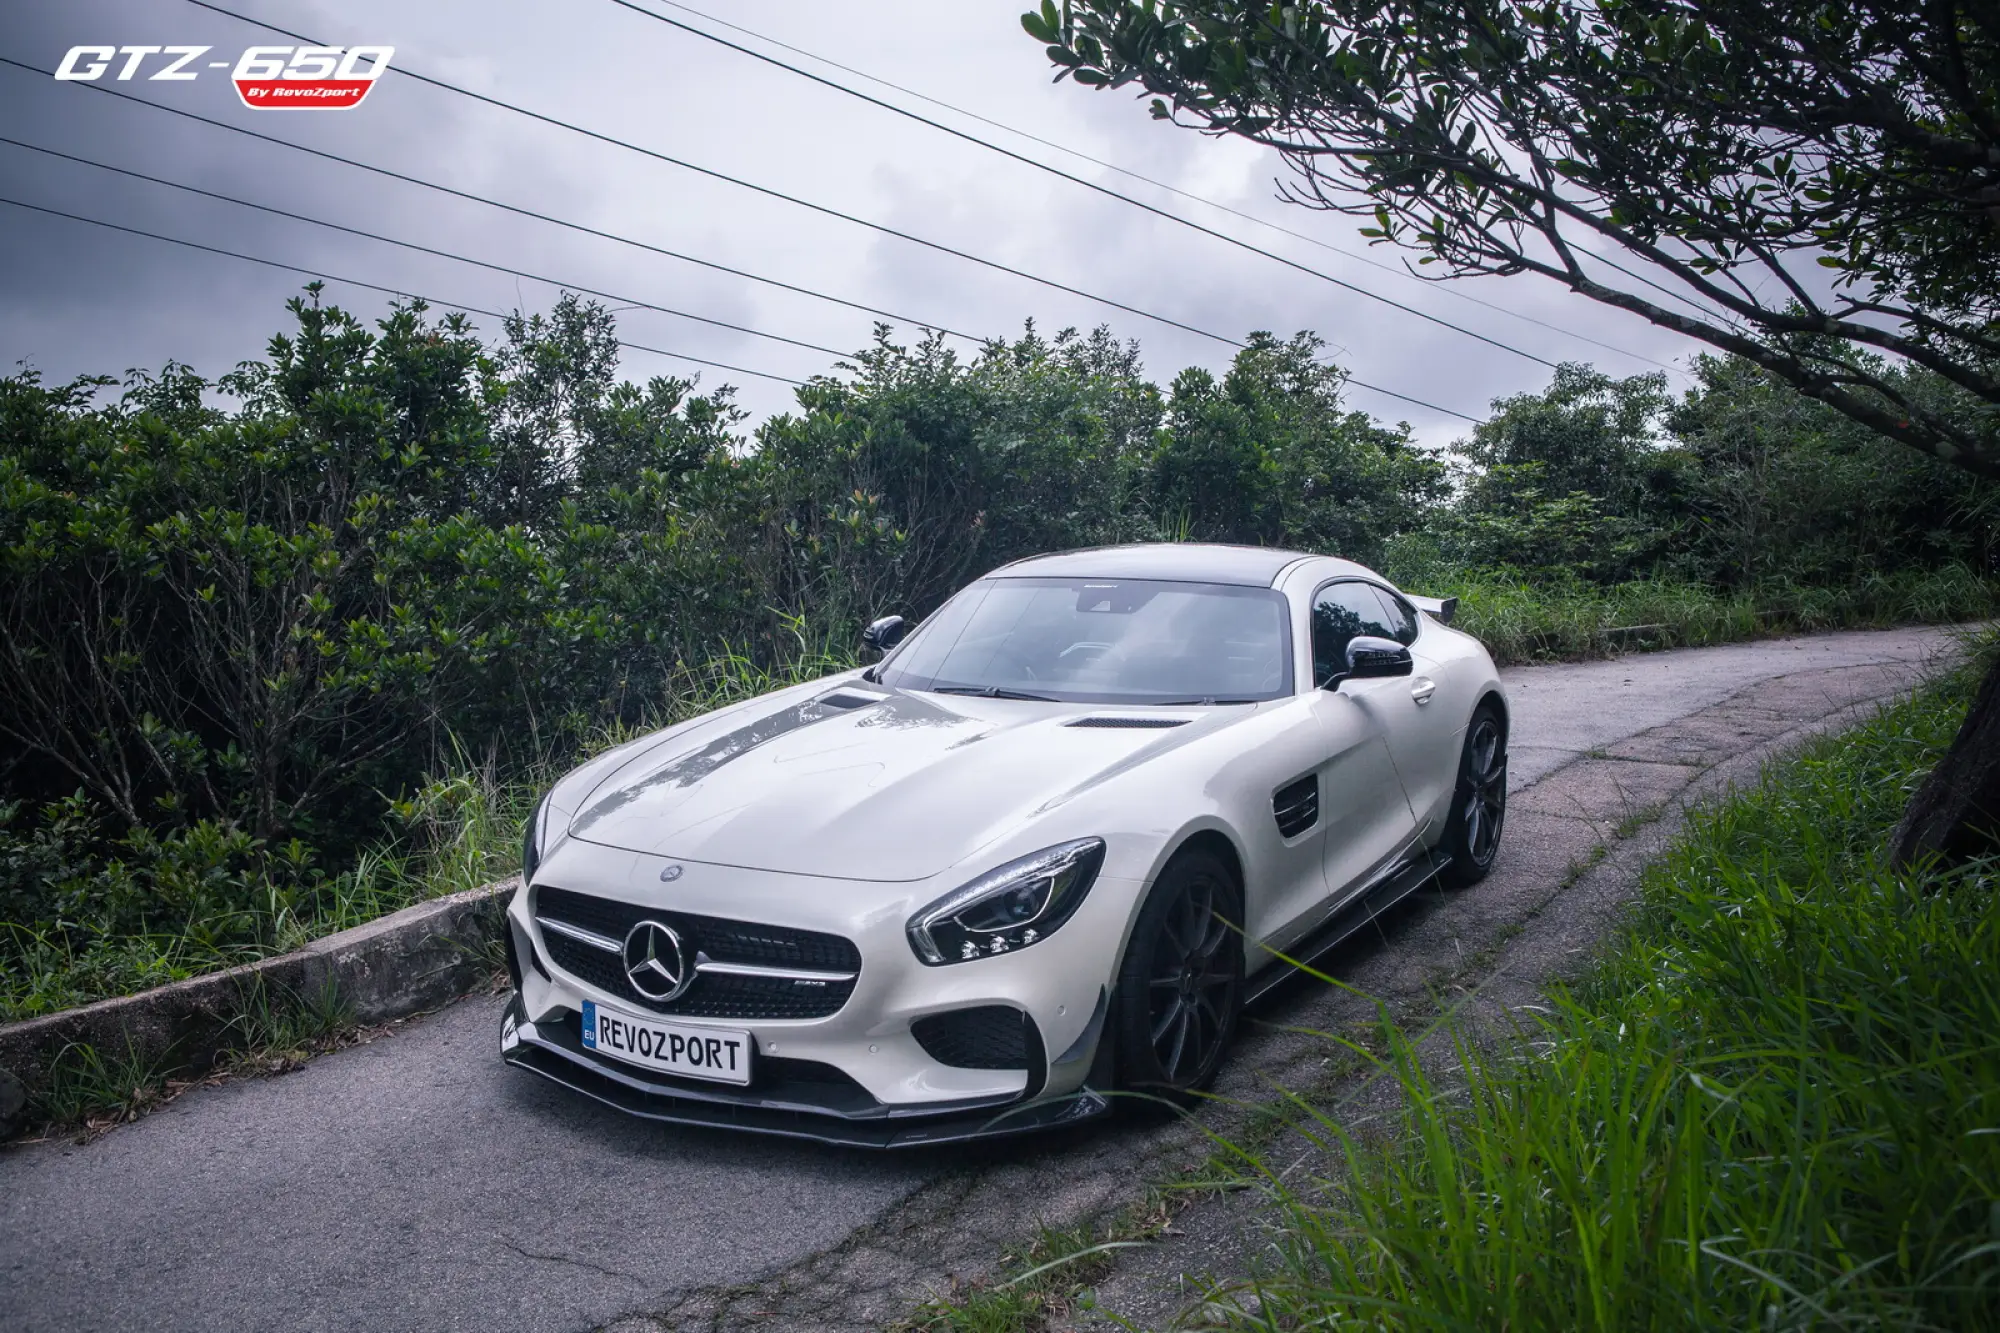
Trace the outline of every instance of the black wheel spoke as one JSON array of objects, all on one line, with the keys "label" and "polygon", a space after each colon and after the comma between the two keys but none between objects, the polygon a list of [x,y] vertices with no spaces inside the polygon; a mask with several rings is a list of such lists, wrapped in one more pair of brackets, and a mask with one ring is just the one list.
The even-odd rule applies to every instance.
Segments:
[{"label": "black wheel spoke", "polygon": [[1208,928],[1199,948],[1190,956],[1194,959],[1205,963],[1215,958],[1221,950],[1230,932],[1229,927],[1218,918],[1211,917]]},{"label": "black wheel spoke", "polygon": [[1171,1054],[1161,1062],[1169,1078],[1178,1078],[1187,1044],[1192,1018],[1192,1011],[1183,1004],[1177,1011],[1177,1021]]}]

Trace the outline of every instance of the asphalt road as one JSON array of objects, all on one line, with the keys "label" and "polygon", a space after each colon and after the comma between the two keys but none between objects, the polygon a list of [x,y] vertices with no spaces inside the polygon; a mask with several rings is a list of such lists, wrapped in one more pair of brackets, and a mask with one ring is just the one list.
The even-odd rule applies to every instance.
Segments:
[{"label": "asphalt road", "polygon": [[[665,1309],[687,1290],[754,1281],[830,1248],[939,1178],[1001,1169],[1020,1146],[884,1155],[666,1127],[625,1119],[498,1062],[498,998],[480,997],[280,1078],[248,1079],[190,1093],[156,1114],[85,1145],[59,1141],[0,1151],[0,1329],[568,1330],[600,1326],[628,1312]],[[1947,645],[1943,630],[1826,635],[1506,672],[1515,715],[1510,787],[1520,788],[1630,737],[1755,692],[1782,677],[1878,664],[1902,671]],[[1521,820],[1502,859],[1538,865],[1535,821]]]}]

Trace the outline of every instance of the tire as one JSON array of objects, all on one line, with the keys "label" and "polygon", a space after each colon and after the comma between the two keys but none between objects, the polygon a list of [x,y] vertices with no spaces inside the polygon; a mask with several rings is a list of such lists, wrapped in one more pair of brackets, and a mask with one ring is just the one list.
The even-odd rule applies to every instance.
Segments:
[{"label": "tire", "polygon": [[1112,1012],[1118,1088],[1186,1103],[1213,1081],[1233,1036],[1243,992],[1242,891],[1233,872],[1217,856],[1193,849],[1175,857],[1157,879],[1140,912],[1120,968]]},{"label": "tire", "polygon": [[1486,702],[1474,711],[1466,732],[1453,798],[1440,847],[1452,859],[1439,878],[1447,887],[1467,888],[1487,877],[1497,857],[1505,820],[1507,761],[1507,734],[1504,720],[1496,706]]}]

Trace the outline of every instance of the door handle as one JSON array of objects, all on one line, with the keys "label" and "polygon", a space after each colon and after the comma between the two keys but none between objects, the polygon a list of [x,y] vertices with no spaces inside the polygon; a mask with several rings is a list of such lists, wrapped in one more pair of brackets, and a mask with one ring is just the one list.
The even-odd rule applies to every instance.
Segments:
[{"label": "door handle", "polygon": [[1411,694],[1415,703],[1419,705],[1428,704],[1436,689],[1435,681],[1427,677],[1418,677],[1413,682],[1411,688]]}]

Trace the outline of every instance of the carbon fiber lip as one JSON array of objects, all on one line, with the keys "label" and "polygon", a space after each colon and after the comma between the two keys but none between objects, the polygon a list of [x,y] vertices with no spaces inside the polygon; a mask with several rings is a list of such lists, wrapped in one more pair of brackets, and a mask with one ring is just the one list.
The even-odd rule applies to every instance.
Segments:
[{"label": "carbon fiber lip", "polygon": [[1110,1112],[1110,1099],[1090,1089],[1042,1102],[1021,1102],[1018,1095],[903,1108],[839,1093],[838,1085],[827,1088],[842,1105],[816,1104],[796,1095],[774,1096],[718,1084],[713,1089],[655,1083],[623,1072],[547,1036],[548,1026],[527,1024],[518,993],[511,999],[502,1021],[502,1054],[506,1064],[531,1072],[624,1113],[661,1122],[728,1129],[846,1146],[885,1149],[927,1146],[1004,1137],[1084,1122]]}]

